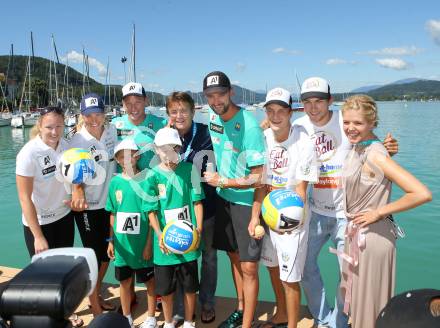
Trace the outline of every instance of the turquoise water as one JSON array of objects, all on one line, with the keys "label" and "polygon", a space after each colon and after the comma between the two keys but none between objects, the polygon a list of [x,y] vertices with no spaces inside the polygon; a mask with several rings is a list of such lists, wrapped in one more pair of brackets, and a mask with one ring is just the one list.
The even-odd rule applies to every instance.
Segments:
[{"label": "turquoise water", "polygon": [[[396,215],[398,223],[405,229],[407,237],[397,241],[397,292],[417,288],[440,288],[440,187],[438,183],[440,179],[440,140],[438,132],[438,123],[440,111],[440,103],[415,103],[400,103],[379,103],[380,122],[377,131],[378,137],[384,137],[389,130],[399,141],[400,151],[394,159],[428,186],[433,193],[434,200],[430,203],[413,210]],[[21,213],[16,192],[15,179],[15,158],[18,151],[28,139],[29,130],[13,129],[9,127],[0,127],[0,212],[0,265],[22,268],[28,264],[29,258],[25,247],[21,222]],[[329,289],[329,296],[333,299],[337,278],[337,264],[335,256],[328,253],[326,247],[319,258],[325,282]],[[223,296],[234,296],[235,294],[230,272],[228,258],[220,252],[219,259],[219,276],[217,294]],[[260,268],[260,299],[273,300],[269,279],[265,268]],[[197,113],[196,120],[206,122],[206,113]],[[401,193],[396,186],[393,190],[393,198],[400,197]],[[113,269],[111,268],[105,279],[113,282]],[[264,116],[264,111],[256,111],[255,115],[260,119]]]}]

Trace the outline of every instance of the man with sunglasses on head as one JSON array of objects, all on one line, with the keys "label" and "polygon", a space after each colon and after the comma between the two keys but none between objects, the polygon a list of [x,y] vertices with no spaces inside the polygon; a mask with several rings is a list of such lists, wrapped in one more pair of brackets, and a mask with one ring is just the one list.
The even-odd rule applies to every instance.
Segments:
[{"label": "man with sunglasses on head", "polygon": [[263,238],[263,248],[260,261],[268,268],[276,297],[277,311],[269,321],[261,325],[262,328],[283,327],[296,327],[299,319],[300,301],[301,295],[299,281],[301,281],[306,256],[308,227],[310,219],[310,214],[306,197],[308,184],[317,182],[318,170],[314,147],[304,128],[298,126],[294,128],[291,123],[293,111],[291,107],[292,101],[291,95],[287,90],[278,87],[271,90],[267,93],[265,107],[269,128],[264,131],[267,151],[266,162],[266,180],[262,186],[256,190],[253,218],[258,221],[261,211],[261,204],[265,196],[273,190],[280,189],[294,190],[304,202],[304,219],[293,231],[282,233],[271,230]]},{"label": "man with sunglasses on head", "polygon": [[203,90],[210,107],[209,114],[209,130],[216,159],[217,173],[205,172],[204,176],[207,183],[217,188],[218,200],[216,207],[216,213],[214,235],[214,248],[226,251],[229,257],[237,294],[238,302],[236,310],[224,321],[218,326],[222,328],[232,328],[240,326],[247,328],[251,327],[256,306],[259,286],[258,277],[258,262],[260,258],[261,246],[261,241],[256,241],[249,235],[254,232],[255,226],[259,224],[259,220],[251,220],[254,197],[254,188],[259,185],[263,171],[264,157],[264,141],[262,131],[252,114],[234,104],[231,99],[233,92],[229,78],[223,72],[215,71],[208,74],[203,80]]}]

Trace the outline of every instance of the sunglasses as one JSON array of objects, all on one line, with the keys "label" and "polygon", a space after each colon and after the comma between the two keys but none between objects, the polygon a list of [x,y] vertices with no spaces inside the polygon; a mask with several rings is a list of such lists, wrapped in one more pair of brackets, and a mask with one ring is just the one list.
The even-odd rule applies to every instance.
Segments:
[{"label": "sunglasses", "polygon": [[42,116],[52,112],[55,112],[56,114],[63,115],[64,113],[63,109],[62,109],[59,107],[43,107],[45,108],[41,109],[40,114]]}]

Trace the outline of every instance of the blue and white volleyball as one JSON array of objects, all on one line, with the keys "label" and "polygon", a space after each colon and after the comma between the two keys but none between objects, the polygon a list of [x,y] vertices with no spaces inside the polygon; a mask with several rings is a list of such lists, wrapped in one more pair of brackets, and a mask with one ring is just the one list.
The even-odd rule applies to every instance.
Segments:
[{"label": "blue and white volleyball", "polygon": [[262,206],[262,215],[265,222],[273,231],[284,232],[291,231],[301,226],[304,215],[304,203],[300,196],[291,190],[280,189],[270,192],[264,199]]},{"label": "blue and white volleyball", "polygon": [[189,252],[195,250],[198,242],[198,233],[193,224],[186,220],[173,220],[166,225],[163,231],[162,236],[163,242],[166,248],[173,253],[178,254],[184,254]]},{"label": "blue and white volleyball", "polygon": [[73,184],[79,184],[86,183],[93,179],[96,171],[95,162],[91,154],[88,150],[80,148],[72,148],[65,151],[60,158],[59,162],[59,166],[60,172],[65,182]]}]

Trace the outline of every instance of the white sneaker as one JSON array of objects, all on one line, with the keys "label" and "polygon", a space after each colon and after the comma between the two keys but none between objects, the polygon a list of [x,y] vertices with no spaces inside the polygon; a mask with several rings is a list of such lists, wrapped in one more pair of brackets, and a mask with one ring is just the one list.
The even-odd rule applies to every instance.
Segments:
[{"label": "white sneaker", "polygon": [[147,319],[138,327],[141,328],[156,328],[158,327],[156,318],[154,317],[147,317]]}]

